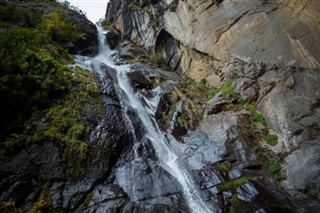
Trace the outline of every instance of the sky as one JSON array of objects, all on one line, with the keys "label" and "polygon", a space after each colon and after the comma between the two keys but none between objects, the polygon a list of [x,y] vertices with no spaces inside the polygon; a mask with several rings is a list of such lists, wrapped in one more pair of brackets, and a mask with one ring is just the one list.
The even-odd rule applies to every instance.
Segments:
[{"label": "sky", "polygon": [[81,10],[85,12],[88,19],[94,23],[100,19],[100,18],[104,18],[106,11],[107,4],[109,0],[69,0],[67,1],[71,4],[70,5],[77,7]]}]

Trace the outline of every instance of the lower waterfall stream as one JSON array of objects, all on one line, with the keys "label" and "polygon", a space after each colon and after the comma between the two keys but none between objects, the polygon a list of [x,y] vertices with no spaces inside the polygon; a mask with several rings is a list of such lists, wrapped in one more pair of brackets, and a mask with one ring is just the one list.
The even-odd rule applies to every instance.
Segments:
[{"label": "lower waterfall stream", "polygon": [[[158,105],[160,96],[162,92],[160,87],[158,87],[152,90],[153,98],[148,99],[140,95],[132,89],[130,81],[127,75],[130,71],[130,65],[116,65],[111,58],[111,54],[116,53],[110,49],[106,41],[105,33],[101,27],[97,26],[99,34],[99,54],[93,59],[97,62],[108,66],[116,70],[116,74],[119,91],[117,91],[120,95],[122,100],[120,101],[123,113],[125,114],[133,135],[135,131],[142,131],[142,134],[151,142],[156,154],[157,161],[157,165],[171,175],[181,187],[184,199],[190,212],[199,213],[220,212],[220,209],[215,207],[213,203],[209,205],[203,201],[202,197],[198,188],[188,170],[183,160],[178,157],[170,146],[169,141],[159,127],[154,117],[155,112]],[[130,119],[128,114],[127,116],[128,111],[133,111],[136,115],[142,128],[136,130]],[[92,71],[96,73],[100,79],[102,89],[103,87],[104,70],[102,66],[94,66]],[[131,187],[133,197],[130,196],[131,200],[135,201],[139,200],[134,197],[135,192],[134,183]],[[77,64],[81,64],[80,60],[76,59]],[[85,68],[83,64],[81,66]],[[146,185],[145,187],[150,187]]]}]

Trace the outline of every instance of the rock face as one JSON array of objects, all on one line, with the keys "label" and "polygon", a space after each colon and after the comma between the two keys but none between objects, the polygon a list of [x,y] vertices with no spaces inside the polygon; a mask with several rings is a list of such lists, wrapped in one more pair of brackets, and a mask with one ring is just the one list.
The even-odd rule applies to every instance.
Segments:
[{"label": "rock face", "polygon": [[98,52],[98,48],[97,31],[96,26],[91,22],[84,16],[75,11],[69,11],[72,21],[77,27],[79,31],[79,32],[84,34],[82,38],[80,38],[75,44],[74,43],[70,49],[70,53],[74,54],[89,56],[95,56]]},{"label": "rock face", "polygon": [[[81,106],[81,119],[89,124],[89,129],[80,132],[88,136],[83,148],[69,153],[60,141],[48,137],[29,143],[10,154],[0,157],[0,212],[38,211],[49,212],[187,212],[198,212],[196,208],[205,206],[205,212],[316,212],[320,208],[319,127],[320,116],[319,105],[319,29],[318,25],[320,5],[316,0],[253,1],[163,0],[110,0],[106,17],[112,29],[107,35],[100,35],[99,38],[107,37],[114,51],[99,55],[95,58],[75,56],[76,65],[95,73],[101,97],[95,106],[84,100]],[[85,38],[74,46],[73,53],[92,55],[95,50],[94,35],[96,31],[93,25],[82,21],[83,17],[74,14],[73,21],[90,27],[85,30]],[[161,57],[172,72],[157,68],[148,55],[148,51],[154,51],[153,58]],[[91,87],[84,74],[82,81],[85,87]],[[78,158],[84,151],[86,156],[79,163]],[[73,106],[77,94],[73,93],[71,97]],[[66,134],[76,130],[64,127]],[[210,88],[223,85],[219,90]],[[110,57],[115,62],[108,65]],[[48,123],[43,119],[40,126]],[[76,177],[73,169],[79,170]],[[182,72],[195,80],[189,79]],[[73,144],[72,138],[67,143]]]},{"label": "rock face", "polygon": [[[245,102],[255,103],[258,109],[263,115],[271,132],[277,135],[278,143],[274,146],[265,146],[274,155],[280,154],[283,158],[283,170],[289,179],[282,184],[292,197],[309,202],[311,207],[315,203],[319,204],[319,197],[315,191],[320,187],[318,158],[313,151],[319,148],[320,113],[319,109],[320,91],[319,79],[320,57],[319,23],[320,3],[316,0],[235,1],[181,0],[162,0],[158,1],[136,0],[130,0],[122,1],[110,0],[107,10],[106,19],[113,28],[121,32],[122,39],[127,39],[146,48],[146,49],[164,57],[166,64],[173,69],[183,73],[197,81],[204,81],[210,86],[217,86],[226,81],[235,78],[233,86]],[[204,114],[209,116],[219,113],[228,103],[217,95],[205,110]],[[297,158],[304,162],[301,168]]]},{"label": "rock face", "polygon": [[[164,55],[170,64],[172,57],[180,59],[180,61],[171,62],[173,69],[178,65],[186,73],[198,79],[204,78],[222,71],[217,66],[222,62],[235,58],[245,61],[257,61],[309,68],[320,68],[318,29],[319,16],[318,18],[319,8],[318,1],[314,0],[302,1],[298,0],[292,1],[288,0],[284,1],[224,1],[218,5],[211,1],[204,0],[170,1],[138,1],[134,0],[120,1],[110,0],[106,16],[107,21],[120,31],[124,37],[144,46],[150,50],[154,50]],[[207,63],[198,63],[199,58]],[[187,71],[192,68],[191,74]],[[175,52],[176,56],[171,53]]]}]

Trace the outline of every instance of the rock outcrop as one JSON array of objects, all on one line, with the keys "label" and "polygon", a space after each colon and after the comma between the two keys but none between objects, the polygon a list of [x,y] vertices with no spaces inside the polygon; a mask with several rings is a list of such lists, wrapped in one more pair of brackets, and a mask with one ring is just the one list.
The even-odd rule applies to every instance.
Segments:
[{"label": "rock outcrop", "polygon": [[[110,0],[106,16],[110,29],[108,35],[99,34],[100,44],[104,46],[103,37],[107,38],[112,49],[99,54],[96,58],[75,55],[76,64],[68,67],[73,70],[71,93],[42,112],[35,113],[17,133],[13,133],[0,144],[8,150],[0,150],[0,212],[146,212],[197,212],[198,207],[206,212],[317,212],[320,207],[320,175],[319,160],[320,103],[319,16],[320,4],[315,0],[238,1],[204,0]],[[77,12],[69,11],[72,20],[85,34],[77,43],[64,43],[73,54],[94,55],[97,50],[96,27]],[[44,3],[10,1],[50,11],[51,7]]]},{"label": "rock outcrop", "polygon": [[98,48],[97,31],[96,26],[91,22],[83,15],[78,12],[71,10],[69,12],[73,23],[75,24],[79,32],[83,34],[82,38],[81,38],[70,47],[70,53],[74,54],[90,56],[95,56],[98,52]]},{"label": "rock outcrop", "polygon": [[[319,30],[318,26],[319,18],[318,2],[316,0],[300,1],[224,1],[218,5],[211,1],[204,0],[172,1],[114,1],[110,0],[106,18],[112,26],[121,31],[122,35],[136,43],[145,46],[147,49],[162,53],[169,61],[171,57],[177,57],[181,60],[176,62],[184,72],[188,74],[188,70],[192,69],[193,77],[195,72],[203,72],[202,76],[198,75],[198,79],[204,78],[222,70],[216,69],[219,62],[230,61],[230,58],[236,58],[247,62],[256,61],[309,68],[320,68],[320,59],[318,55],[320,43],[318,38]],[[210,67],[203,67],[205,63],[199,63],[196,55],[209,63]],[[174,69],[177,64],[172,64]],[[179,56],[172,55],[173,52]]]},{"label": "rock outcrop", "polygon": [[[319,94],[320,42],[319,37],[320,5],[317,0],[236,1],[180,0],[162,0],[158,1],[136,0],[117,1],[111,0],[108,5],[106,19],[110,26],[120,32],[123,40],[129,40],[163,57],[166,63],[171,69],[183,73],[197,81],[204,81],[210,86],[218,86],[230,79],[235,79],[232,85],[246,103],[256,103],[258,109],[264,116],[270,132],[278,137],[278,142],[275,146],[261,145],[275,156],[280,154],[283,161],[283,171],[289,178],[281,183],[293,199],[300,199],[301,208],[311,209],[316,202],[319,206],[319,195],[312,189],[318,189],[320,185],[318,180],[320,175],[319,157],[312,152],[320,147],[319,134],[320,127]],[[212,107],[205,110],[205,115],[219,113],[229,102],[217,97],[210,103]],[[302,162],[293,160],[298,157]],[[299,166],[303,161],[305,166]]]}]

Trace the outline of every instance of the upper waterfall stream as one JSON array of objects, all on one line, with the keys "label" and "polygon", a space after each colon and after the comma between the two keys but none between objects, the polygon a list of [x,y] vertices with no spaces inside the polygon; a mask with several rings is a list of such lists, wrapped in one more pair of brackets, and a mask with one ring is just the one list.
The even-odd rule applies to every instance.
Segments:
[{"label": "upper waterfall stream", "polygon": [[[127,114],[129,110],[134,111],[136,114],[143,130],[136,130],[133,124],[131,123],[132,133],[136,131],[143,131],[142,133],[152,144],[157,156],[156,156],[158,160],[157,165],[174,177],[182,189],[184,198],[190,211],[196,213],[221,212],[217,207],[216,209],[213,203],[210,208],[203,200],[198,189],[200,187],[194,184],[193,178],[189,173],[182,159],[178,157],[170,146],[168,140],[163,132],[159,128],[154,116],[158,104],[161,91],[158,87],[152,90],[153,94],[153,98],[148,99],[143,97],[133,90],[129,79],[127,75],[130,71],[130,65],[116,65],[111,58],[111,55],[116,52],[110,50],[105,38],[105,32],[97,25],[99,34],[99,54],[93,59],[104,64],[116,70],[117,80],[120,91],[116,91],[121,95],[121,106],[124,114]],[[95,66],[93,71],[97,73],[101,81],[101,87],[103,87],[104,70],[102,66]],[[126,115],[128,122],[131,122],[129,117],[130,116]],[[134,183],[132,189],[135,195]],[[135,197],[130,199],[135,200]]]}]

